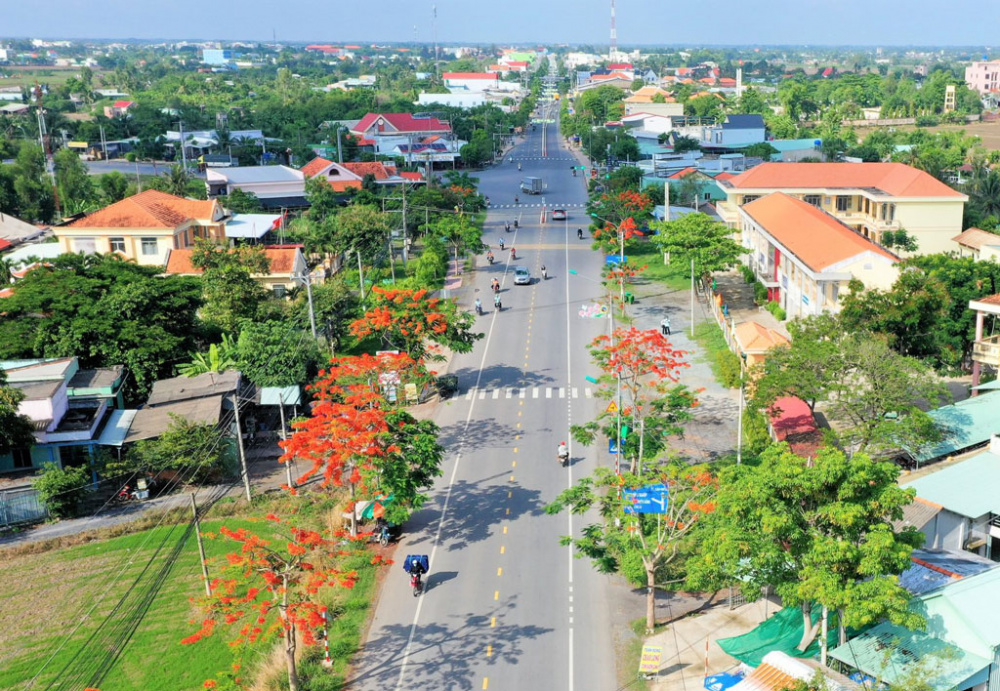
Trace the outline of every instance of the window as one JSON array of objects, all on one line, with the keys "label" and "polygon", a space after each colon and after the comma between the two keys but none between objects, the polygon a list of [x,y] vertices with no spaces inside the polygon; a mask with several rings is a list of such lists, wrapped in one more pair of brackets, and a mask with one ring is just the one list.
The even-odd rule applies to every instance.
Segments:
[{"label": "window", "polygon": [[835,305],[837,304],[839,295],[839,284],[834,282],[831,286],[831,302]]},{"label": "window", "polygon": [[894,221],[895,209],[895,204],[889,204],[888,219],[890,222]]},{"label": "window", "polygon": [[836,199],[836,208],[838,212],[848,212],[852,210],[852,197],[848,196],[838,196]]},{"label": "window", "polygon": [[864,210],[865,214],[870,214],[870,200],[866,198],[865,197],[864,206]]},{"label": "window", "polygon": [[881,204],[880,215],[882,221],[887,221],[888,204]]},{"label": "window", "polygon": [[32,459],[31,457],[30,448],[23,447],[10,450],[13,458],[13,465],[14,469],[24,469],[32,467]]},{"label": "window", "polygon": [[110,246],[111,252],[125,253],[125,239],[122,237],[111,237],[110,240]]},{"label": "window", "polygon": [[285,285],[278,284],[273,286],[273,291],[274,297],[280,299],[285,297],[287,290]]},{"label": "window", "polygon": [[158,254],[158,244],[156,238],[141,238],[141,250],[143,255],[149,256]]},{"label": "window", "polygon": [[66,446],[59,447],[59,455],[61,463],[63,467],[74,466],[87,466],[90,461],[90,454],[88,446],[78,445]]},{"label": "window", "polygon": [[803,199],[806,203],[817,207],[821,206],[822,199],[822,195],[805,195]]},{"label": "window", "polygon": [[744,195],[743,198],[743,204],[751,203],[752,202],[756,200],[761,196],[757,195]]},{"label": "window", "polygon": [[78,237],[73,239],[73,248],[76,253],[92,254],[96,253],[96,239],[93,237]]}]

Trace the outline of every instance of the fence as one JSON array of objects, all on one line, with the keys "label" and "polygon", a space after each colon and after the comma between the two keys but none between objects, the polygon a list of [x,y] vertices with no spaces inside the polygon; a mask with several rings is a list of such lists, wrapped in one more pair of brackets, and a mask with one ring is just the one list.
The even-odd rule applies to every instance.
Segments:
[{"label": "fence", "polygon": [[40,521],[47,517],[47,512],[35,489],[30,487],[0,491],[0,527],[4,527]]}]

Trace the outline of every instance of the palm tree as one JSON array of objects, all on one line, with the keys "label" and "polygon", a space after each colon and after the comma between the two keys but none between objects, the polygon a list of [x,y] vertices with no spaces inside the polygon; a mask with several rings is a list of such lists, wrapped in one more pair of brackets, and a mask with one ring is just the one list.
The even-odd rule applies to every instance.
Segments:
[{"label": "palm tree", "polygon": [[174,195],[183,197],[187,195],[187,188],[190,180],[190,176],[186,170],[179,164],[175,164],[170,169],[167,175],[167,192]]},{"label": "palm tree", "polygon": [[178,366],[178,371],[182,376],[193,377],[209,372],[215,372],[220,373],[237,367],[237,348],[236,343],[230,335],[223,335],[221,344],[211,344],[207,353],[196,353],[191,362]]}]

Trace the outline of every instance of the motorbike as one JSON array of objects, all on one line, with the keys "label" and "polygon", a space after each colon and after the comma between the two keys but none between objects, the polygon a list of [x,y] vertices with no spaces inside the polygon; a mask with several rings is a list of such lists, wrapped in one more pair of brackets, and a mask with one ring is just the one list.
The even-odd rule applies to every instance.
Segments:
[{"label": "motorbike", "polygon": [[578,239],[583,239],[583,233],[582,229],[578,229]]},{"label": "motorbike", "polygon": [[510,232],[511,227],[509,221],[507,222],[505,222],[505,230],[506,232]]},{"label": "motorbike", "polygon": [[478,316],[479,315],[483,315],[483,311],[481,302],[477,300],[475,304],[475,310]]},{"label": "motorbike", "polygon": [[118,503],[127,503],[133,501],[138,501],[140,497],[137,490],[133,489],[130,485],[126,485],[114,496],[114,501]]},{"label": "motorbike", "polygon": [[494,257],[492,254],[488,254],[487,257],[488,262],[491,266],[494,262]]},{"label": "motorbike", "polygon": [[368,536],[368,542],[377,542],[384,547],[401,534],[401,528],[382,519],[379,519]]},{"label": "motorbike", "polygon": [[561,466],[565,467],[569,460],[569,454],[568,450],[564,452],[558,453],[557,458]]},{"label": "motorbike", "polygon": [[423,592],[424,584],[419,572],[410,573],[410,585],[412,589],[413,595],[415,597],[419,596]]},{"label": "motorbike", "polygon": [[511,260],[515,260],[517,259],[516,254],[516,250],[513,248],[511,248]]},{"label": "motorbike", "polygon": [[522,169],[521,163],[518,163],[518,171],[521,171]]},{"label": "motorbike", "polygon": [[517,229],[519,225],[518,219],[517,221],[515,218],[514,224],[514,228]]},{"label": "motorbike", "polygon": [[547,280],[547,270],[545,267],[541,267],[541,272],[543,280]]}]

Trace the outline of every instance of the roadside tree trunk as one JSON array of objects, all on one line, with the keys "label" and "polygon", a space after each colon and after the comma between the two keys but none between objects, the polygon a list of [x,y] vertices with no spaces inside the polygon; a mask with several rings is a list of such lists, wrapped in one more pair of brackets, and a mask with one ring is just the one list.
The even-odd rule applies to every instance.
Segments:
[{"label": "roadside tree trunk", "polygon": [[813,641],[818,633],[819,623],[814,625],[812,622],[811,602],[803,602],[800,606],[803,619],[803,636],[797,648],[800,651],[805,651]]},{"label": "roadside tree trunk", "polygon": [[644,565],[646,569],[647,581],[646,606],[646,629],[648,633],[652,633],[655,628],[655,563],[644,559]]},{"label": "roadside tree trunk", "polygon": [[287,618],[288,600],[288,578],[286,574],[283,578],[283,588],[281,610],[281,615],[285,622],[284,636],[285,638],[285,656],[289,687],[289,691],[299,691],[299,681],[297,675],[297,670],[295,657],[297,640],[294,625],[290,625]]}]

